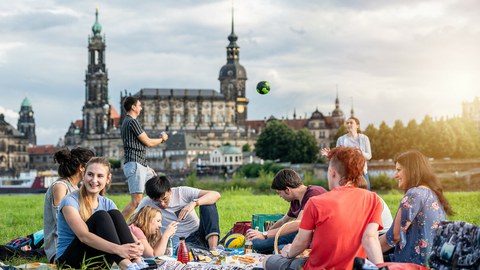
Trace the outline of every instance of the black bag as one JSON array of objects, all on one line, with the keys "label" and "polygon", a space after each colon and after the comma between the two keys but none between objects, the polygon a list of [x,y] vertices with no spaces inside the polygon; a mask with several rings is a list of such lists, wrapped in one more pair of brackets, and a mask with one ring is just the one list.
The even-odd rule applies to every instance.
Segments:
[{"label": "black bag", "polygon": [[463,221],[442,221],[436,230],[431,253],[429,259],[429,266],[434,269],[440,270],[447,269],[480,269],[480,227]]}]

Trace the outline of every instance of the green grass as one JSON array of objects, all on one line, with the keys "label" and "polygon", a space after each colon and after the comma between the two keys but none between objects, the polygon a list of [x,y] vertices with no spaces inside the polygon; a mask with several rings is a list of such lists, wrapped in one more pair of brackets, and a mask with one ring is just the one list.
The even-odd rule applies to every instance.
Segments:
[{"label": "green grass", "polygon": [[[10,240],[18,237],[22,237],[41,229],[43,226],[43,210],[44,194],[37,195],[0,195],[0,244],[4,244]],[[288,204],[276,195],[263,195],[253,194],[248,190],[241,190],[237,191],[227,191],[222,193],[222,199],[216,204],[219,210],[220,220],[220,228],[223,236],[233,225],[235,221],[244,221],[251,220],[253,214],[266,214],[285,213],[288,209]],[[447,192],[446,194],[456,214],[448,218],[451,220],[461,220],[475,224],[480,224],[480,192]],[[387,203],[393,215],[395,214],[402,195],[400,192],[395,191],[387,194],[379,194]],[[121,209],[129,202],[130,198],[128,195],[108,195],[117,205]],[[12,262],[12,266],[24,263],[21,260]]]}]

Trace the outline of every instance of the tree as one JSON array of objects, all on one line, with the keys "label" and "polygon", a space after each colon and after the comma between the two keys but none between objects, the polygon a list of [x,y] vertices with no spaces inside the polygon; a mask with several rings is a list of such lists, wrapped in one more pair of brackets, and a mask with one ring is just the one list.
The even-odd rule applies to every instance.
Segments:
[{"label": "tree", "polygon": [[277,160],[284,162],[289,161],[289,154],[291,143],[294,139],[295,135],[293,130],[288,127],[285,123],[277,120],[272,120],[267,123],[266,128],[259,136],[257,141],[255,145],[256,154],[263,159],[268,160]]},{"label": "tree", "polygon": [[319,148],[315,139],[313,135],[306,129],[302,129],[295,132],[295,138],[292,142],[290,151],[289,152],[289,161],[293,163],[312,163],[316,161],[319,152]]},{"label": "tree", "polygon": [[242,152],[249,152],[251,151],[251,147],[250,144],[247,143],[243,145],[242,148]]}]

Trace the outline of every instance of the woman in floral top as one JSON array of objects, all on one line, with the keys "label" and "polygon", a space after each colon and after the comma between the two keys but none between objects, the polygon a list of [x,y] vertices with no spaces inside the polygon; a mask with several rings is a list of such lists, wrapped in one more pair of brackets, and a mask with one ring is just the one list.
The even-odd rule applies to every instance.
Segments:
[{"label": "woman in floral top", "polygon": [[434,233],[440,222],[446,219],[446,214],[454,214],[447,200],[444,195],[440,182],[435,176],[431,167],[427,159],[421,152],[415,150],[412,150],[399,154],[395,159],[395,168],[396,166],[395,178],[399,181],[398,186],[406,192],[402,200],[396,214],[393,225],[388,232],[380,237],[383,252],[387,251],[394,247],[394,251],[390,256],[391,261],[396,262],[407,262],[425,265],[433,243]]}]

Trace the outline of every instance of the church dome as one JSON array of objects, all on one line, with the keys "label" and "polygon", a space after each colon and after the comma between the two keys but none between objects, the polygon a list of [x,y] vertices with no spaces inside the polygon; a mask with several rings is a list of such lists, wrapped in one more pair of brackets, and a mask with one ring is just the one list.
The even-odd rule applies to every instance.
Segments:
[{"label": "church dome", "polygon": [[32,107],[32,105],[28,98],[26,96],[22,102],[21,107]]},{"label": "church dome", "polygon": [[242,65],[237,62],[238,63],[228,63],[221,68],[220,71],[219,76],[219,80],[221,80],[227,78],[247,79],[246,70]]},{"label": "church dome", "polygon": [[102,27],[98,20],[98,7],[96,10],[96,19],[94,25],[92,27],[92,31],[94,34],[95,35],[99,35],[101,33]]},{"label": "church dome", "polygon": [[311,115],[310,119],[323,119],[324,117],[322,113],[317,110],[319,109],[317,109],[312,113],[312,117]]}]

